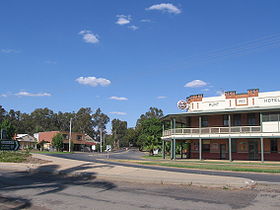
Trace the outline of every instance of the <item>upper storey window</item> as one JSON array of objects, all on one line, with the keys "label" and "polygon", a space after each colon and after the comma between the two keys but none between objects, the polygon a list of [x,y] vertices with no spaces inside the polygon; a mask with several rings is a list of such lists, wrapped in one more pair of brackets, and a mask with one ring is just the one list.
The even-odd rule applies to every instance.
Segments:
[{"label": "upper storey window", "polygon": [[206,116],[202,116],[201,119],[201,127],[208,127],[208,117]]},{"label": "upper storey window", "polygon": [[256,120],[257,122],[256,118],[256,114],[254,113],[250,113],[247,115],[248,125],[256,125]]},{"label": "upper storey window", "polygon": [[235,114],[237,115],[233,115],[233,125],[236,126],[240,126],[241,124],[241,114]]},{"label": "upper storey window", "polygon": [[262,121],[265,122],[275,121],[279,121],[279,113],[275,113],[277,112],[273,113],[264,113],[263,116]]}]

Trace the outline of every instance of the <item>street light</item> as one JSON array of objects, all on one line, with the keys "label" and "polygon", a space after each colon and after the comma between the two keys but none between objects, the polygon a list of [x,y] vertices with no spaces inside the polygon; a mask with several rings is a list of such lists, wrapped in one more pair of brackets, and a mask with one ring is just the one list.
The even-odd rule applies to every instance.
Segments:
[{"label": "street light", "polygon": [[72,118],[70,118],[70,126],[69,139],[69,152],[71,152],[71,137],[72,123]]}]

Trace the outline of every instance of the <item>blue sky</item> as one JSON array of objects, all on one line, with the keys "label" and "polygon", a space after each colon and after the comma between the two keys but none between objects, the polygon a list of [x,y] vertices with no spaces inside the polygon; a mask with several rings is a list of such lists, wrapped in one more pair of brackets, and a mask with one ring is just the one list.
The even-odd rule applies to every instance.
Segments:
[{"label": "blue sky", "polygon": [[160,108],[166,113],[180,112],[176,106],[177,101],[190,95],[202,93],[207,96],[214,96],[225,90],[235,90],[243,92],[250,88],[258,88],[262,91],[279,90],[280,48],[280,1],[276,0],[265,1],[261,0],[210,0],[171,0],[167,1],[149,0],[58,0],[39,1],[35,0],[2,0],[0,4],[0,70],[1,74],[0,93],[0,104],[7,110],[12,109],[30,112],[37,108],[47,107],[56,111],[76,111],[81,107],[90,107],[94,110],[99,107],[112,119],[117,118],[128,121],[129,126],[134,126],[138,117],[152,106]]}]

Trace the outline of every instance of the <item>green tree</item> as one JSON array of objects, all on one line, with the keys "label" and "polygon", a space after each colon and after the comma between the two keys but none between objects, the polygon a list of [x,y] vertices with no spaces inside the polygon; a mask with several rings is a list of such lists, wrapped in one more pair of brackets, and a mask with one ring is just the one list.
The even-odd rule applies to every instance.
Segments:
[{"label": "green tree", "polygon": [[57,150],[58,151],[62,151],[63,149],[63,139],[64,139],[62,134],[61,133],[57,133],[52,139],[52,146],[54,146]]},{"label": "green tree", "polygon": [[91,137],[93,134],[93,127],[92,112],[91,108],[80,108],[78,112],[75,115],[75,117],[73,121],[73,131],[79,132],[90,135]]},{"label": "green tree", "polygon": [[124,137],[125,141],[128,142],[128,145],[137,146],[137,144],[136,143],[139,135],[137,131],[135,130],[137,129],[132,128],[128,128],[126,131],[126,133]]},{"label": "green tree", "polygon": [[95,128],[95,135],[97,140],[100,140],[100,130],[104,135],[105,133],[106,125],[110,120],[110,119],[106,114],[102,113],[101,109],[99,107],[93,115],[92,114],[93,125]]},{"label": "green tree", "polygon": [[139,138],[138,136],[137,144],[140,148],[142,150],[147,150],[151,152],[151,155],[153,150],[158,148],[161,147],[162,124],[162,122],[157,118],[151,118],[149,119],[145,119],[141,120],[141,122],[138,126]]},{"label": "green tree", "polygon": [[138,123],[142,123],[140,122],[146,119],[150,119],[154,118],[159,119],[164,116],[163,113],[163,111],[162,110],[155,107],[150,107],[148,112],[145,112],[147,113],[141,115],[139,119],[137,120],[136,127],[140,124]]},{"label": "green tree", "polygon": [[6,110],[0,105],[0,124],[5,118],[6,114]]},{"label": "green tree", "polygon": [[12,139],[14,137],[15,133],[15,129],[14,127],[9,120],[5,119],[0,123],[0,130],[2,130],[2,129],[6,131],[6,138],[8,139]]},{"label": "green tree", "polygon": [[114,141],[114,147],[117,148],[121,147],[125,147],[129,146],[128,141],[124,138],[126,134],[127,128],[127,123],[126,121],[122,121],[118,119],[114,119],[113,121],[112,119],[112,133]]}]

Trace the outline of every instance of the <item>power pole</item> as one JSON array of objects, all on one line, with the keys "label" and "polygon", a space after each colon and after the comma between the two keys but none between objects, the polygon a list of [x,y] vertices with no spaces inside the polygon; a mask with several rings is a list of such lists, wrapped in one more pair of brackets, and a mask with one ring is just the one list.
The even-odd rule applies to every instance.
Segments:
[{"label": "power pole", "polygon": [[70,126],[69,139],[69,152],[71,152],[71,138],[72,124],[72,118],[70,118]]},{"label": "power pole", "polygon": [[103,144],[102,140],[103,142],[102,135],[102,128],[100,128],[100,151],[102,154],[102,142]]}]

